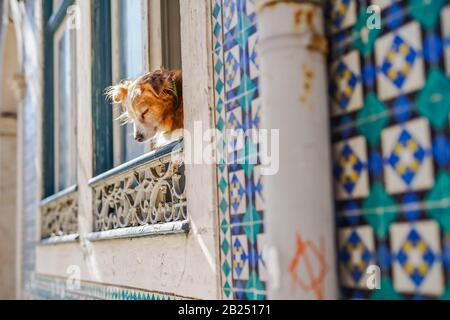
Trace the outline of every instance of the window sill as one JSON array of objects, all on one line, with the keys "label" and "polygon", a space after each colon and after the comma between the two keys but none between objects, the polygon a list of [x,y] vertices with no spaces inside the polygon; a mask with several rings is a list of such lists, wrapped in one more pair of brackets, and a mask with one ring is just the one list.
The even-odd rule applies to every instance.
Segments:
[{"label": "window sill", "polygon": [[185,220],[181,221],[177,221],[158,224],[149,225],[133,227],[122,228],[105,231],[95,232],[89,233],[86,238],[90,241],[112,240],[115,239],[131,239],[141,237],[147,237],[163,235],[188,233],[190,224],[189,225],[189,220]]},{"label": "window sill", "polygon": [[79,235],[77,234],[69,234],[71,235],[54,236],[40,240],[38,244],[41,245],[55,245],[59,244],[76,243],[79,241]]}]

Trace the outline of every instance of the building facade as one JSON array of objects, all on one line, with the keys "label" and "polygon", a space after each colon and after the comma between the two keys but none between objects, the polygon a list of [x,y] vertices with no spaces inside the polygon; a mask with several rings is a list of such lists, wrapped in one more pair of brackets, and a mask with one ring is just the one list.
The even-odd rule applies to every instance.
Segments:
[{"label": "building facade", "polygon": [[[446,0],[427,1],[385,0],[360,1],[156,0],[84,1],[72,0],[5,0],[1,1],[0,53],[0,241],[0,297],[5,298],[48,299],[243,299],[289,298],[294,299],[450,299],[450,175],[450,3]],[[161,66],[182,70],[185,136],[153,152],[131,140],[131,125],[120,126],[116,120],[121,108],[105,101],[104,88],[123,79],[132,78]],[[253,130],[275,131],[271,144],[247,133]],[[267,164],[267,150],[275,151]]]}]

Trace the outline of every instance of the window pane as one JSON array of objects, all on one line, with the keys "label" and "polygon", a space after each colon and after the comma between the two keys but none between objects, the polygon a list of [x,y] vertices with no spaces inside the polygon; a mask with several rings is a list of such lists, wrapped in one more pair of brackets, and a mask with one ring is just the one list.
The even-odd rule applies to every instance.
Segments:
[{"label": "window pane", "polygon": [[163,66],[168,69],[181,69],[181,46],[180,23],[180,9],[179,0],[161,0],[161,26],[162,36]]},{"label": "window pane", "polygon": [[[143,17],[147,7],[144,0],[120,0],[120,29],[119,41],[120,45],[120,79],[133,79],[140,75],[146,71],[146,40],[147,42],[146,32],[147,24]],[[146,152],[147,148],[146,144],[139,144],[134,140],[133,133],[133,124],[127,124],[121,128],[121,162],[129,161]]]},{"label": "window pane", "polygon": [[75,170],[75,152],[76,148],[75,143],[75,106],[74,99],[76,92],[74,85],[75,78],[73,73],[74,71],[74,36],[71,30],[65,29],[60,37],[56,36],[56,41],[55,70],[56,74],[55,81],[55,173],[55,188],[57,192],[68,188],[76,183]]}]

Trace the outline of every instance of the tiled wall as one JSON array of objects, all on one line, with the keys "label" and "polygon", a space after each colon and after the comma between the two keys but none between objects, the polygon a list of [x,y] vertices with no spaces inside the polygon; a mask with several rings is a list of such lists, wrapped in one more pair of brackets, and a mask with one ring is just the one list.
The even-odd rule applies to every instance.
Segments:
[{"label": "tiled wall", "polygon": [[[331,0],[327,12],[328,16],[331,48],[330,61],[330,90],[336,211],[340,281],[344,298],[406,298],[450,298],[450,118],[450,5],[448,0],[416,1],[375,0],[371,1]],[[366,268],[373,263],[381,268],[381,290],[367,290]],[[366,7],[372,3],[381,7],[382,29],[368,29]]]},{"label": "tiled wall", "polygon": [[226,129],[240,129],[245,130],[259,127],[261,106],[259,96],[258,84],[259,71],[257,51],[258,38],[257,34],[254,1],[248,0],[212,0],[213,25],[214,73],[216,127],[223,135],[223,139],[219,139],[220,162],[217,169],[218,177],[218,197],[220,232],[220,243],[223,295],[224,299],[266,299],[265,266],[262,256],[264,237],[263,218],[264,220],[263,189],[259,166],[249,161],[258,151],[258,145],[247,138],[242,146],[237,145],[235,139],[227,139]]}]

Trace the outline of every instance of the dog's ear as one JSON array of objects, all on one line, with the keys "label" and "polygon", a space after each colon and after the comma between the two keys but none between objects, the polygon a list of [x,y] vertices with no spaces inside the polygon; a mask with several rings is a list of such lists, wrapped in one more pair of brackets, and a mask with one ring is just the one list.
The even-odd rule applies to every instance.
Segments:
[{"label": "dog's ear", "polygon": [[125,99],[128,93],[129,86],[130,86],[132,82],[128,80],[126,80],[116,85],[108,87],[105,94],[107,98],[113,102],[114,103],[122,103]]},{"label": "dog's ear", "polygon": [[158,69],[146,75],[143,79],[143,81],[147,82],[153,89],[157,95],[161,94],[162,91],[167,87],[170,80],[171,75],[170,71],[163,69]]}]

